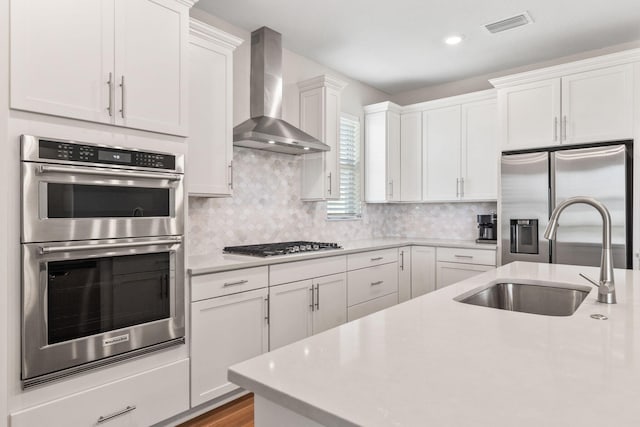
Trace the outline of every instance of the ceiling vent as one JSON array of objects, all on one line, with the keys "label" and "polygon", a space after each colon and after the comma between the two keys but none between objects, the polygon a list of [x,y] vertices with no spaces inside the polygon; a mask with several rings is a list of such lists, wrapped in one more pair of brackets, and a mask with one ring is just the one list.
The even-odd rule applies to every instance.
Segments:
[{"label": "ceiling vent", "polygon": [[501,20],[496,22],[485,25],[485,28],[491,33],[496,33],[504,31],[532,23],[533,21],[529,14],[526,12],[507,18]]}]

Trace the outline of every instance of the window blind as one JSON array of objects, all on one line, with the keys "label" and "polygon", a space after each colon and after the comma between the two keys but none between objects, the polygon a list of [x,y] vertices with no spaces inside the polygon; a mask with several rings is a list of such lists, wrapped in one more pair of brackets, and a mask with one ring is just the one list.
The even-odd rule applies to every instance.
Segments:
[{"label": "window blind", "polygon": [[361,194],[360,151],[360,124],[357,118],[345,115],[342,115],[340,119],[340,143],[339,154],[340,172],[339,177],[340,199],[327,201],[327,213],[329,219],[352,219],[361,217],[362,209]]}]

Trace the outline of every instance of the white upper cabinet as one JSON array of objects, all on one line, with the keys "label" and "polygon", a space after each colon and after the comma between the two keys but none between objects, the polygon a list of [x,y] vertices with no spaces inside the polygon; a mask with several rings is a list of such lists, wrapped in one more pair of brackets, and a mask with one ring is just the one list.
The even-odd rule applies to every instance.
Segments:
[{"label": "white upper cabinet", "polygon": [[300,94],[300,128],[304,131],[328,145],[332,149],[326,152],[303,155],[302,182],[301,200],[334,200],[340,198],[340,165],[339,161],[340,141],[340,134],[341,92],[347,84],[331,76],[324,75],[298,83]]},{"label": "white upper cabinet", "polygon": [[504,89],[499,92],[500,111],[503,143],[503,149],[515,149],[527,147],[538,147],[547,146],[559,143],[560,133],[560,79],[551,79]]},{"label": "white upper cabinet", "polygon": [[422,114],[419,112],[402,113],[400,126],[401,130],[400,145],[400,168],[401,172],[400,183],[400,201],[420,201],[422,197]]},{"label": "white upper cabinet", "polygon": [[177,135],[187,135],[187,77],[186,58],[188,26],[188,1],[164,0],[65,0],[53,2],[46,0],[12,1],[11,9],[11,108]]},{"label": "white upper cabinet", "polygon": [[461,122],[460,105],[453,106],[423,112],[423,121],[425,128],[424,134],[423,157],[424,170],[423,179],[423,200],[454,200],[459,197],[460,179]]},{"label": "white upper cabinet", "polygon": [[390,102],[385,102],[365,107],[365,202],[377,202],[400,201],[401,177],[400,126],[400,107]]},{"label": "white upper cabinet", "polygon": [[562,143],[577,143],[612,140],[628,138],[633,137],[633,64],[618,66],[570,75],[562,78]]},{"label": "white upper cabinet", "polygon": [[498,125],[497,101],[496,98],[463,104],[461,108],[462,124],[461,155],[461,181],[460,185],[461,197],[468,200],[476,199],[483,200],[492,200],[497,199],[498,167]]},{"label": "white upper cabinet", "polygon": [[501,150],[526,149],[561,144],[589,143],[634,138],[634,74],[633,63],[640,59],[640,50],[636,49],[612,54],[491,80],[492,84],[498,89],[501,146]]},{"label": "white upper cabinet", "polygon": [[233,191],[233,116],[233,51],[243,40],[216,29],[191,18],[191,29],[189,49],[189,122],[187,186],[189,196],[212,197],[231,196]]},{"label": "white upper cabinet", "polygon": [[89,121],[112,122],[115,112],[115,106],[108,87],[115,84],[114,63],[114,15],[113,0],[63,0],[59,1],[43,0],[13,0],[11,6],[11,108],[76,118]]}]

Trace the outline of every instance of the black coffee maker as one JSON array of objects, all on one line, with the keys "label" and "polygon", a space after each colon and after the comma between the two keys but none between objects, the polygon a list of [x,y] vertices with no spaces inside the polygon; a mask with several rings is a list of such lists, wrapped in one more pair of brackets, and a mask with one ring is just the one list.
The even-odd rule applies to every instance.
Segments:
[{"label": "black coffee maker", "polygon": [[477,215],[477,219],[479,234],[478,238],[476,240],[477,243],[488,243],[497,244],[497,216],[496,212],[491,214],[485,214]]}]

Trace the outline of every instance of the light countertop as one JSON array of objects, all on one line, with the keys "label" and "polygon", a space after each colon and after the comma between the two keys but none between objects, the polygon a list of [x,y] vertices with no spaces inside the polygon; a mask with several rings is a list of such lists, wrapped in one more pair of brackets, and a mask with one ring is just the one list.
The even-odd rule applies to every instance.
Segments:
[{"label": "light countertop", "polygon": [[217,253],[188,257],[188,274],[192,276],[224,271],[305,260],[332,256],[336,256],[366,251],[414,245],[441,247],[468,248],[490,250],[496,251],[496,244],[479,244],[472,240],[457,240],[414,238],[380,238],[372,239],[339,242],[343,249],[312,252],[266,257],[258,257]]},{"label": "light countertop", "polygon": [[[400,426],[582,426],[639,426],[640,420],[640,271],[615,270],[618,304],[608,305],[596,302],[597,291],[578,276],[579,272],[598,278],[598,268],[516,262],[482,274],[233,366],[229,369],[229,380],[281,406],[325,425]],[[456,296],[497,279],[552,281],[592,288],[590,294],[571,317],[555,317],[507,311],[465,304],[452,300]],[[610,320],[594,320],[589,316],[596,313],[608,316]]]}]

